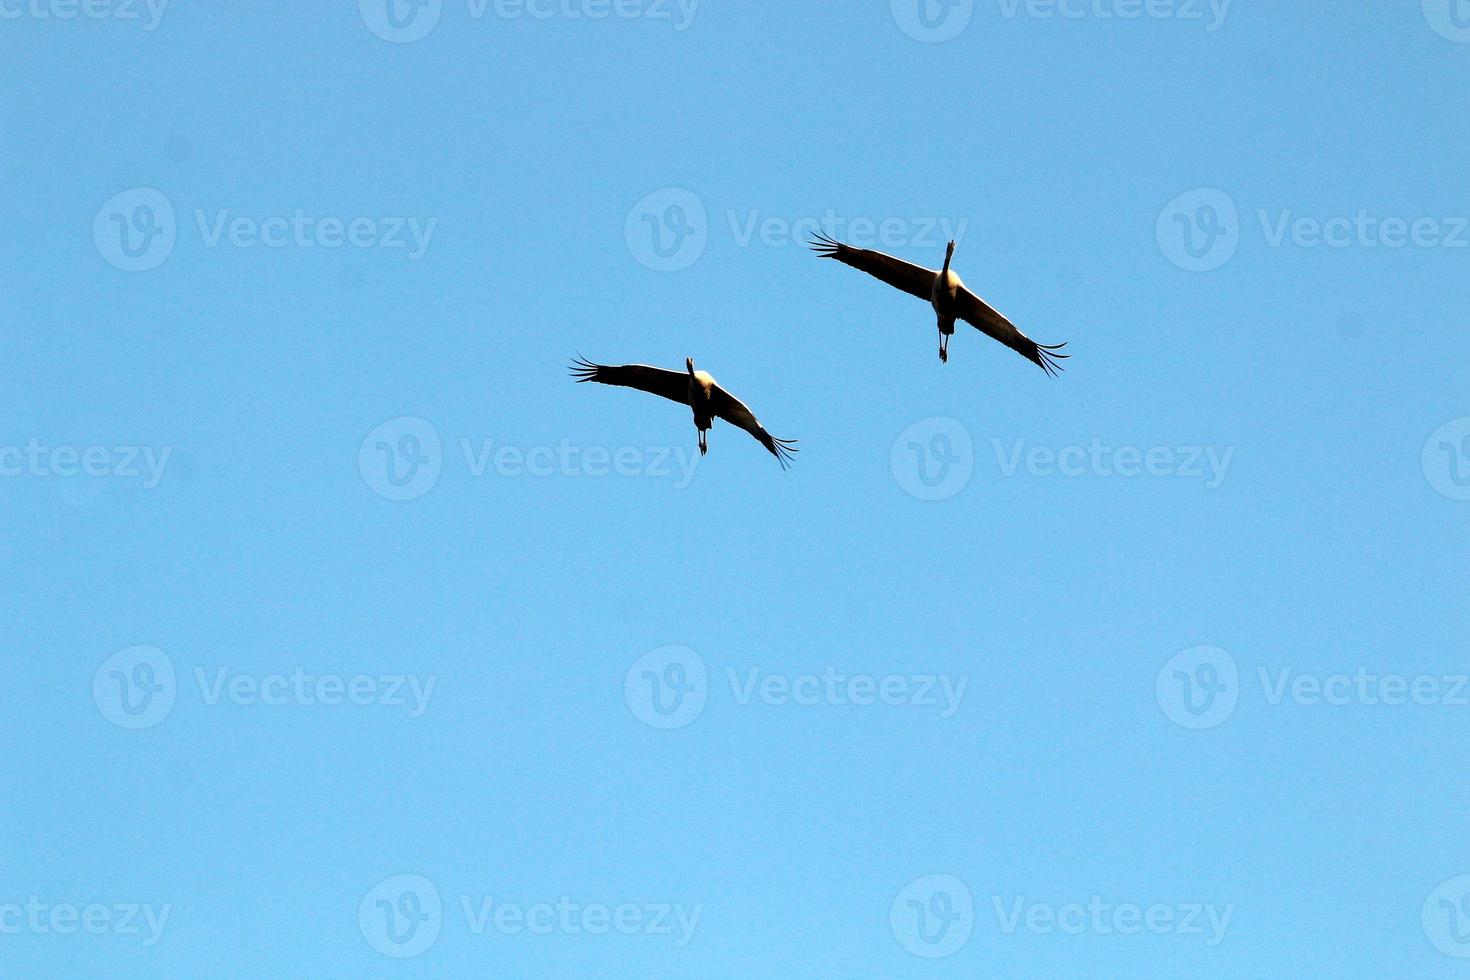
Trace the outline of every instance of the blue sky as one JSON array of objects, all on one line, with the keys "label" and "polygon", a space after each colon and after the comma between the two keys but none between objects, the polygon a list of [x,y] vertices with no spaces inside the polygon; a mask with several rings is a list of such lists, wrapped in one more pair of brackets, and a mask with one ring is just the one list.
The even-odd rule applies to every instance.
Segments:
[{"label": "blue sky", "polygon": [[[648,0],[383,5],[0,0],[0,222],[0,544],[5,558],[0,877],[0,972],[7,976],[1043,976],[1458,975],[1470,950],[1465,575],[1470,568],[1470,398],[1466,398],[1470,13],[1463,5],[1205,2],[658,4]],[[952,232],[965,281],[1038,340],[1071,344],[1059,380],[962,325],[942,366],[930,309],[799,244],[813,226],[935,267]],[[701,460],[687,412],[645,394],[571,383],[565,366],[576,351],[602,363],[698,361],[802,451],[788,473],[745,434],[721,424]]]}]

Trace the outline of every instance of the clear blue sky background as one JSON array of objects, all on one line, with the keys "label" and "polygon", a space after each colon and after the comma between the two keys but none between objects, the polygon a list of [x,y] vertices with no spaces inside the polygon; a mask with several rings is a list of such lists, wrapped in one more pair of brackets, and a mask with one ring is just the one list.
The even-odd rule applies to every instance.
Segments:
[{"label": "clear blue sky background", "polygon": [[[1216,31],[1205,20],[1008,17],[996,0],[977,2],[965,31],[943,44],[910,38],[884,3],[701,4],[684,32],[671,19],[474,18],[455,0],[421,41],[393,44],[374,35],[351,3],[172,4],[152,32],[133,20],[0,19],[0,446],[169,448],[162,482],[22,470],[2,478],[0,903],[171,905],[156,946],[129,935],[0,934],[3,976],[1453,976],[1464,963],[1435,949],[1420,913],[1439,883],[1470,871],[1467,706],[1271,703],[1257,673],[1465,674],[1470,504],[1438,492],[1420,452],[1441,425],[1467,416],[1467,249],[1272,246],[1256,213],[1449,219],[1470,213],[1470,46],[1436,34],[1416,4],[1236,3]],[[1057,381],[963,325],[943,366],[926,305],[790,244],[742,243],[729,223],[825,215],[965,221],[956,268],[1038,340],[1070,340],[1070,369]],[[460,445],[694,448],[687,412],[645,395],[571,384],[565,364],[576,350],[602,362],[699,360],[802,451],[788,474],[743,433],[721,426],[694,478],[471,472]],[[573,903],[703,905],[692,942],[659,935],[474,934],[459,899],[529,906],[566,895]],[[392,248],[208,247],[192,215],[264,217],[439,218],[422,259]],[[837,672],[969,678],[953,718],[923,706],[739,703],[726,670],[794,676]],[[991,898],[1057,907],[1097,896],[1107,903],[1234,906],[1226,936],[1005,932]],[[430,706],[208,703],[194,673],[435,676]],[[1003,471],[993,444],[1213,448],[1234,453],[1224,479]],[[672,643],[693,649],[709,670],[705,709],[685,727],[660,731],[631,711],[623,681],[638,657]],[[964,881],[976,907],[967,944],[941,960],[914,956],[896,934],[889,908],[910,881],[934,873]],[[386,877],[423,874],[444,902],[437,942],[410,960],[381,956],[359,924],[359,904]],[[442,440],[438,481],[416,500],[386,500],[359,471],[359,447],[377,425],[402,416],[427,419]],[[177,243],[158,269],[124,272],[93,241],[99,208],[133,187],[158,190],[176,210]],[[1206,643],[1226,650],[1240,670],[1234,713],[1207,731],[1176,725],[1154,682],[1174,654]],[[660,273],[639,262],[624,227],[637,201],[664,188],[687,188],[706,209],[706,247],[689,268]],[[92,688],[105,660],[136,644],[159,648],[177,670],[173,710],[142,731],[112,724]],[[1212,272],[1182,270],[1155,233],[1167,203],[1200,187],[1221,189],[1239,209],[1238,249]],[[970,481],[944,501],[917,500],[889,464],[898,433],[929,418],[953,418],[974,442]],[[937,266],[941,239],[893,249]]]}]

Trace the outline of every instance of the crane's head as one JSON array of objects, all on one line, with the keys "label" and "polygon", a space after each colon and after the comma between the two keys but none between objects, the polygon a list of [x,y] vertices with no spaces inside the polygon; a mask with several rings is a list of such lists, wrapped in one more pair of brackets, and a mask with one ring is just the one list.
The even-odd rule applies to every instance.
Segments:
[{"label": "crane's head", "polygon": [[693,375],[695,371],[694,361],[693,361],[692,357],[686,357],[686,368],[689,374]]},{"label": "crane's head", "polygon": [[943,267],[943,271],[948,271],[956,245],[955,240],[950,240],[947,245],[946,254]]}]

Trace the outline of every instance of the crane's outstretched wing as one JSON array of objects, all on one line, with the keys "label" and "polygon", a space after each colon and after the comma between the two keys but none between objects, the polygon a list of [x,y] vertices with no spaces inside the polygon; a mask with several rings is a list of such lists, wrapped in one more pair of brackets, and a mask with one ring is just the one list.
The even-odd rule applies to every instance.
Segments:
[{"label": "crane's outstretched wing", "polygon": [[865,272],[891,285],[926,301],[930,300],[937,273],[933,271],[874,250],[856,248],[837,241],[822,233],[818,232],[809,244],[820,257],[834,259]]},{"label": "crane's outstretched wing", "polygon": [[958,317],[1042,367],[1048,374],[1054,376],[1064,368],[1059,361],[1070,356],[1059,352],[1067,344],[1047,345],[1038,344],[1027,337],[1005,317],[966,288],[961,288],[957,297]]},{"label": "crane's outstretched wing", "polygon": [[598,365],[579,356],[573,361],[572,372],[578,382],[595,382],[603,384],[634,388],[657,395],[685,405],[689,405],[688,394],[689,379],[688,374],[639,364],[615,366]]},{"label": "crane's outstretched wing", "polygon": [[797,451],[795,447],[796,440],[780,439],[772,436],[759,422],[747,406],[717,385],[712,390],[712,408],[717,416],[749,433],[761,443],[781,464],[785,470],[791,461],[791,454]]}]

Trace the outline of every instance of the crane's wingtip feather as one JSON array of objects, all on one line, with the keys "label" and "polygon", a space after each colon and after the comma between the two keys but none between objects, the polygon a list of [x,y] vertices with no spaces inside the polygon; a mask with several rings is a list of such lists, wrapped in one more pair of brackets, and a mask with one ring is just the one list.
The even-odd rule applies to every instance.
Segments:
[{"label": "crane's wingtip feather", "polygon": [[573,360],[570,369],[572,376],[579,382],[595,381],[600,366],[588,360],[579,353]]},{"label": "crane's wingtip feather", "polygon": [[840,242],[821,231],[814,231],[812,239],[808,241],[808,246],[822,258],[836,258],[839,251],[843,246]]}]

